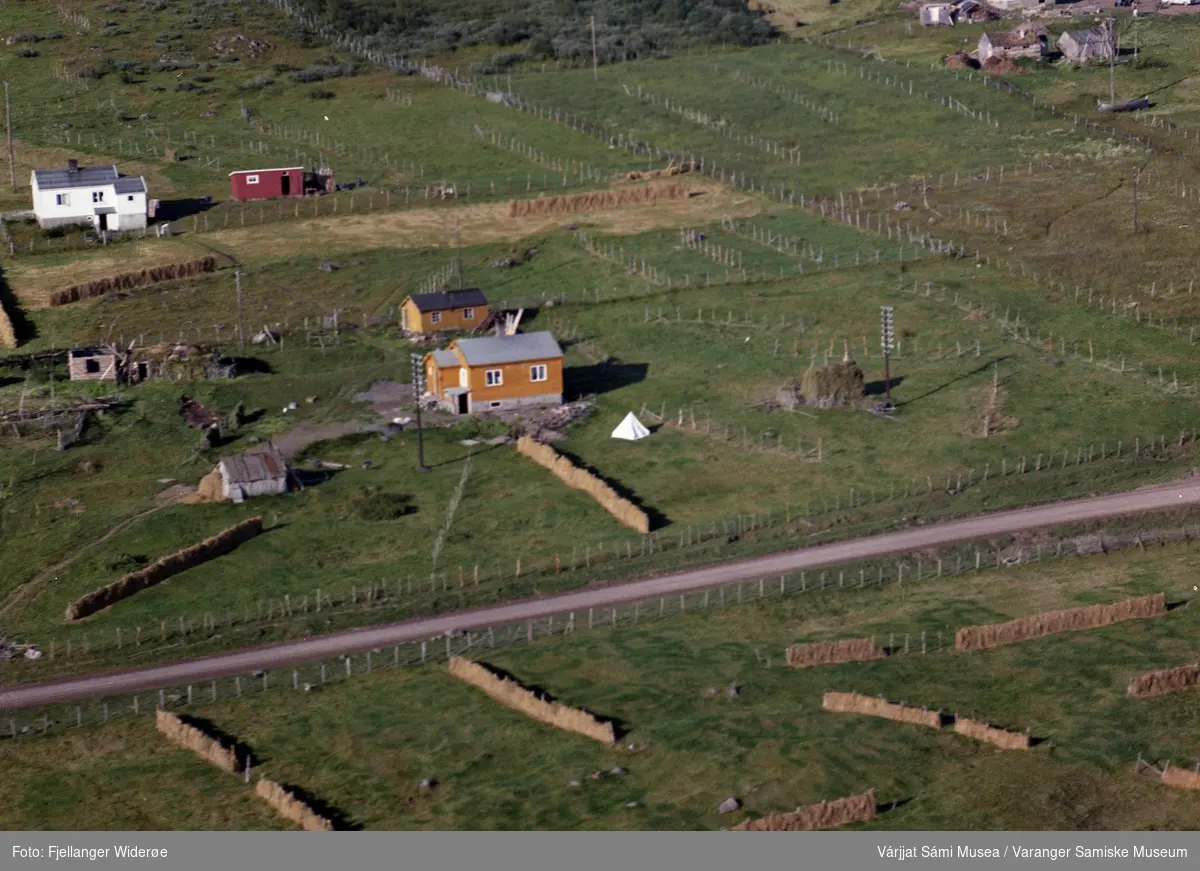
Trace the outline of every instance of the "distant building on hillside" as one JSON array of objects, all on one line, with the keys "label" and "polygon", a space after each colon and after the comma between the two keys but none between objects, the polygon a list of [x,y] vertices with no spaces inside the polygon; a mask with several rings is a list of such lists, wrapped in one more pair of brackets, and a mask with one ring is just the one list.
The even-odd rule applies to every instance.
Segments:
[{"label": "distant building on hillside", "polygon": [[264,449],[227,457],[220,460],[216,470],[221,480],[221,498],[238,503],[253,497],[284,494],[288,491],[289,469],[281,453],[271,444]]},{"label": "distant building on hillside", "polygon": [[66,169],[34,170],[31,175],[33,208],[39,226],[43,228],[74,225],[88,225],[99,231],[112,232],[146,228],[147,224],[147,186],[143,177],[121,176],[116,166],[80,167],[76,160],[69,160]]},{"label": "distant building on hillside", "polygon": [[1057,44],[1064,57],[1078,63],[1088,63],[1096,61],[1111,62],[1117,55],[1116,39],[1110,25],[1106,23],[1084,30],[1064,32],[1060,37]]},{"label": "distant building on hillside", "polygon": [[302,167],[243,170],[230,172],[231,198],[236,201],[302,197],[310,193],[331,192],[335,189],[332,171],[328,170],[307,171]]},{"label": "distant building on hillside", "polygon": [[110,349],[88,348],[79,348],[68,351],[68,367],[70,381],[93,380],[118,381],[118,355]]},{"label": "distant building on hillside", "polygon": [[401,304],[401,326],[404,331],[412,335],[422,335],[444,331],[476,329],[484,323],[489,314],[489,305],[485,295],[480,289],[463,289],[411,295]]},{"label": "distant building on hillside", "polygon": [[426,390],[437,398],[444,409],[457,414],[466,414],[484,411],[562,404],[563,384],[563,351],[550,332],[456,339],[447,349],[434,351],[425,356]]},{"label": "distant building on hillside", "polygon": [[1009,59],[1020,58],[1041,58],[1047,55],[1047,38],[1043,30],[1034,25],[1022,25],[1011,32],[993,33],[985,33],[981,35],[978,48],[978,61],[982,63],[993,57]]},{"label": "distant building on hillside", "polygon": [[922,6],[920,12],[920,23],[924,26],[953,26],[955,22],[952,13],[953,5],[948,3],[930,3]]}]

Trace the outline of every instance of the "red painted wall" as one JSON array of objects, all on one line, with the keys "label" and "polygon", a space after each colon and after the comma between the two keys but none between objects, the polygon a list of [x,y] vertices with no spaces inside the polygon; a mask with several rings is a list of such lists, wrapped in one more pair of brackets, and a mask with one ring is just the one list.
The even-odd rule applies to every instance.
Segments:
[{"label": "red painted wall", "polygon": [[[283,176],[289,176],[289,197],[303,197],[303,181],[304,173],[302,169],[285,170],[240,171],[230,176],[231,195],[234,200],[242,200],[276,198],[283,196]],[[247,176],[258,175],[258,184],[247,184]]]}]

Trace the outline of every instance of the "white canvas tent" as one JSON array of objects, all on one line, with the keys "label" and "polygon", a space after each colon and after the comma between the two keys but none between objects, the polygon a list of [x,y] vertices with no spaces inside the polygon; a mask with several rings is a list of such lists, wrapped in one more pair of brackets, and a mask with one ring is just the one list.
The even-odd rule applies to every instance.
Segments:
[{"label": "white canvas tent", "polygon": [[630,412],[612,433],[612,438],[633,441],[639,440],[649,435],[649,431],[638,419],[634,413]]}]

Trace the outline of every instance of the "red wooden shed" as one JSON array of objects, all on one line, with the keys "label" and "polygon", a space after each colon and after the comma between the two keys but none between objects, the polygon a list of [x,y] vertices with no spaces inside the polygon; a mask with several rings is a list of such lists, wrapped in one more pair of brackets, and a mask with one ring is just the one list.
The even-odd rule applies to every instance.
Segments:
[{"label": "red wooden shed", "polygon": [[250,200],[287,197],[304,197],[304,179],[305,173],[303,167],[261,169],[230,172],[231,195],[234,200]]}]

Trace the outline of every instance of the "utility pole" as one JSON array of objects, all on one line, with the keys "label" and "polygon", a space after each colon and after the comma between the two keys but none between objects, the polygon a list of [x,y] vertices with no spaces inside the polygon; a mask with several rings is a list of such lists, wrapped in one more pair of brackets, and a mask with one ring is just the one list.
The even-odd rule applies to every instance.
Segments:
[{"label": "utility pole", "polygon": [[9,90],[9,80],[4,80],[5,107],[6,113],[7,145],[9,165],[10,167],[10,182],[13,192],[17,190],[15,167],[14,149],[12,132],[11,109]]},{"label": "utility pole", "polygon": [[242,272],[238,269],[235,273],[236,296],[238,323],[238,345],[239,353],[244,353],[244,326],[241,283]]},{"label": "utility pole", "polygon": [[1136,235],[1138,231],[1138,215],[1137,188],[1139,173],[1139,168],[1135,167],[1134,170],[1132,180],[1133,210],[1133,231]]},{"label": "utility pole", "polygon": [[887,407],[892,408],[893,402],[890,390],[890,354],[894,346],[893,321],[893,306],[881,306],[881,347],[884,359],[885,373],[885,388]]},{"label": "utility pole", "polygon": [[423,431],[421,417],[421,400],[425,390],[425,376],[423,364],[423,354],[413,353],[410,357],[412,373],[412,385],[414,393],[414,399],[417,430],[418,462],[418,471],[429,471],[424,461],[423,438]]},{"label": "utility pole", "polygon": [[596,38],[595,25],[595,16],[592,14],[590,21],[593,56],[593,65],[594,79],[598,79],[598,59]]},{"label": "utility pole", "polygon": [[462,248],[460,219],[456,214],[456,237],[457,251],[458,289],[462,290],[465,286],[464,281],[464,273]]},{"label": "utility pole", "polygon": [[1115,93],[1115,72],[1116,56],[1119,51],[1119,42],[1110,56],[1110,111],[1114,111],[1116,106]]}]

